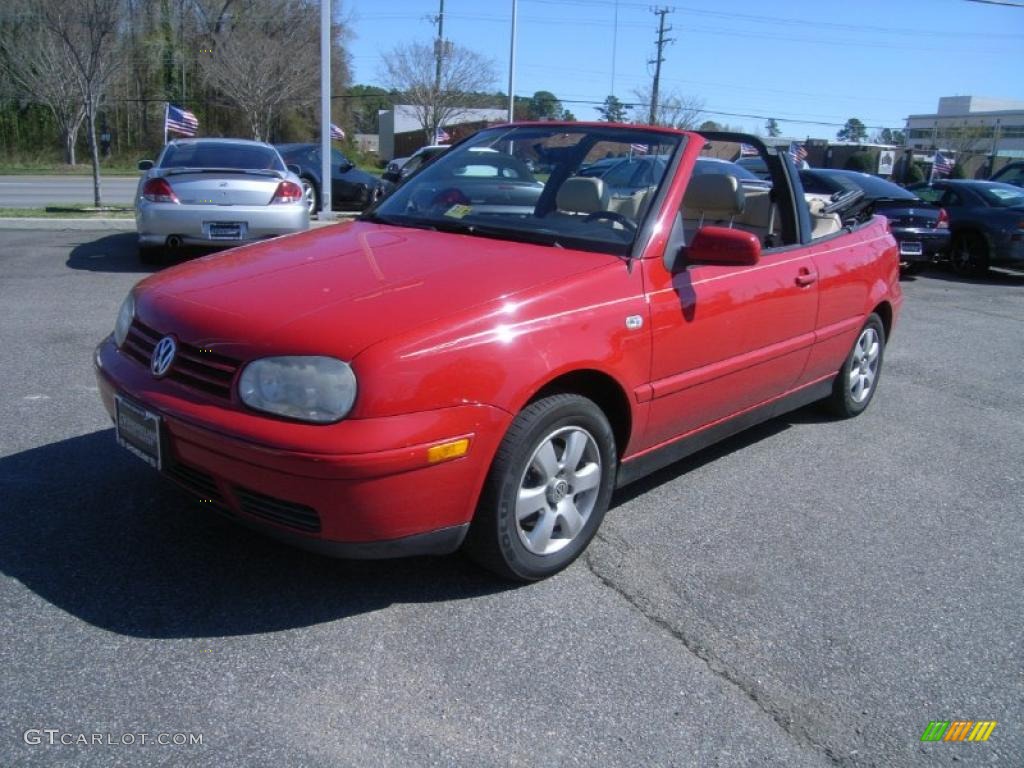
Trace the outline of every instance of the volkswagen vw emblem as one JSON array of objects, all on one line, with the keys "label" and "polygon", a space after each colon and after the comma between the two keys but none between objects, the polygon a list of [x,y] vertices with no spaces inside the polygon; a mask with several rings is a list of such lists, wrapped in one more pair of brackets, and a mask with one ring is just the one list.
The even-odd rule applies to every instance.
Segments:
[{"label": "volkswagen vw emblem", "polygon": [[164,376],[170,368],[175,358],[177,350],[177,346],[173,337],[169,336],[165,336],[156,344],[151,357],[150,369],[153,376],[159,378]]}]

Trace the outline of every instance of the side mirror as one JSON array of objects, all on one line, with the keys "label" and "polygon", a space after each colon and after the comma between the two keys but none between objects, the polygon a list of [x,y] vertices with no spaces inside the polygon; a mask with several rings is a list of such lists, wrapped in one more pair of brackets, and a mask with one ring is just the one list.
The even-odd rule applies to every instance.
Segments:
[{"label": "side mirror", "polygon": [[343,173],[349,171],[355,167],[351,161],[345,160],[339,164],[339,171]]},{"label": "side mirror", "polygon": [[382,174],[382,178],[387,181],[394,183],[396,183],[400,180],[400,176],[399,172],[386,171]]},{"label": "side mirror", "polygon": [[762,250],[760,241],[756,235],[746,231],[716,226],[706,226],[698,230],[691,243],[685,250],[686,260],[691,263],[751,266],[759,262]]},{"label": "side mirror", "polygon": [[287,164],[286,167],[290,172],[296,175],[301,175],[301,168],[296,164]]},{"label": "side mirror", "polygon": [[153,168],[154,164],[153,160],[141,160],[137,163],[137,167],[139,171],[147,171]]}]

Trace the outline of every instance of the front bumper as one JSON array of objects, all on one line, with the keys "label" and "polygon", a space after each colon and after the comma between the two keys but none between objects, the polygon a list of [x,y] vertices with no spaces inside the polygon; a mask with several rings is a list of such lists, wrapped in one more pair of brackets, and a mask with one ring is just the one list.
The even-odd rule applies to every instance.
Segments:
[{"label": "front bumper", "polygon": [[930,262],[947,250],[950,244],[950,233],[948,229],[941,230],[922,228],[900,227],[892,226],[891,231],[898,244],[909,243],[921,243],[921,254],[900,254],[900,262]]},{"label": "front bumper", "polygon": [[[381,418],[348,420],[325,426],[306,425],[257,415],[232,402],[219,405],[172,381],[153,379],[146,368],[119,352],[110,337],[95,350],[96,376],[104,405],[113,418],[115,392],[161,416],[163,474],[210,505],[245,524],[307,549],[343,557],[390,557],[417,554],[444,554],[458,548],[472,515],[491,460],[511,416],[490,406],[470,405]],[[468,436],[470,448],[464,457],[431,465],[426,452],[431,445]]]},{"label": "front bumper", "polygon": [[[136,206],[136,222],[140,245],[163,245],[171,235],[181,237],[183,245],[219,245],[230,246],[306,230],[309,226],[309,215],[304,203],[257,206],[227,206],[155,203],[140,198]],[[242,233],[241,239],[219,239],[211,235],[210,225],[217,223],[240,224]]]}]

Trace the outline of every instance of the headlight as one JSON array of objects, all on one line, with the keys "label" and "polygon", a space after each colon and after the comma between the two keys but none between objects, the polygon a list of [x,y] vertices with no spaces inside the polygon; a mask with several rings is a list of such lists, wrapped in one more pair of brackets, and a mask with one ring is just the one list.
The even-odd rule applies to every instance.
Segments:
[{"label": "headlight", "polygon": [[115,325],[114,332],[115,341],[118,347],[122,346],[126,338],[135,315],[135,300],[132,292],[129,293],[121,304]]},{"label": "headlight", "polygon": [[239,393],[243,402],[251,408],[291,418],[317,423],[328,423],[340,420],[349,412],[355,400],[357,389],[354,373],[347,363],[330,357],[314,356],[267,357],[250,363],[244,369],[239,382]]}]

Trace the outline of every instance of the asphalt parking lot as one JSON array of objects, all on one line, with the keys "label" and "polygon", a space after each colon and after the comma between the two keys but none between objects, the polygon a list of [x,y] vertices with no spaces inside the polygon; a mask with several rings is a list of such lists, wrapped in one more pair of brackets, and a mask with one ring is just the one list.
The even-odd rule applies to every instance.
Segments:
[{"label": "asphalt parking lot", "polygon": [[[344,563],[298,552],[234,526],[188,500],[116,445],[91,372],[91,349],[109,332],[124,292],[145,273],[134,259],[132,233],[4,231],[0,233],[0,678],[0,765],[598,765],[845,766],[1024,765],[1024,469],[1024,277],[1005,273],[965,282],[938,268],[905,283],[906,303],[872,407],[859,419],[837,423],[809,408],[759,427],[621,491],[586,559],[548,582],[511,589],[459,558]],[[921,743],[920,736],[931,720],[998,720],[986,743]],[[142,734],[202,734],[202,745],[140,744]],[[102,734],[103,744],[61,745],[63,735]],[[30,743],[29,729],[57,731],[57,743]]]}]

